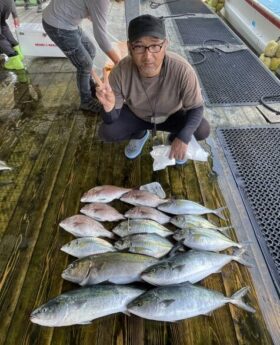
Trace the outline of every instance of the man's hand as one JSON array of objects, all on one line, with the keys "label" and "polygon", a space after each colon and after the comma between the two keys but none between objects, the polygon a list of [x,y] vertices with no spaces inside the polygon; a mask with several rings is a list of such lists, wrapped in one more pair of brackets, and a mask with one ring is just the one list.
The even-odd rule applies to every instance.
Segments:
[{"label": "man's hand", "polygon": [[184,142],[177,138],[175,138],[172,143],[169,157],[170,159],[174,158],[177,160],[184,160],[187,152],[188,146],[188,145],[184,143]]},{"label": "man's hand", "polygon": [[18,17],[15,17],[14,20],[14,25],[16,28],[20,26],[20,21]]},{"label": "man's hand", "polygon": [[105,111],[109,112],[114,108],[115,104],[115,96],[113,91],[110,85],[108,75],[109,75],[109,71],[107,71],[104,67],[103,72],[103,82],[97,75],[93,69],[92,71],[92,75],[94,79],[97,84],[96,89],[96,95],[98,99],[103,106]]}]

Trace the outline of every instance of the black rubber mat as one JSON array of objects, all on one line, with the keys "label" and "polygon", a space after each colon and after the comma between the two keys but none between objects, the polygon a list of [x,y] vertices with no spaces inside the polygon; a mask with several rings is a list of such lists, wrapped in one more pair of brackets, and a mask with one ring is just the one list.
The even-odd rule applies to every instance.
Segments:
[{"label": "black rubber mat", "polygon": [[177,19],[175,20],[184,45],[203,45],[204,43],[208,45],[214,44],[216,45],[228,43],[233,44],[241,45],[243,42],[223,24],[219,18],[208,18],[194,17],[190,17],[186,19]]},{"label": "black rubber mat", "polygon": [[272,125],[265,127],[250,127],[244,128],[218,129],[217,133],[237,185],[243,200],[258,241],[278,291],[280,293],[280,185],[280,126]]},{"label": "black rubber mat", "polygon": [[[266,96],[279,95],[280,89],[280,81],[269,72],[258,59],[248,49],[227,53],[223,52],[218,49],[203,51],[186,51],[189,61],[195,67],[203,89],[206,103],[213,106],[246,105],[255,105],[260,104],[261,97]],[[269,103],[278,102],[270,98]]]},{"label": "black rubber mat", "polygon": [[170,10],[171,14],[180,14],[188,12],[189,13],[198,13],[209,14],[213,14],[213,12],[200,0],[179,0],[172,2],[168,2],[168,6]]}]

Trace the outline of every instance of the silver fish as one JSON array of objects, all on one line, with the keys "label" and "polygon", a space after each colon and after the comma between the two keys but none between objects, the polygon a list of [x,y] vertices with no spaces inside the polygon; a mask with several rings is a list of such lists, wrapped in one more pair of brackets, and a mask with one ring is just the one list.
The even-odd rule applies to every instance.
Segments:
[{"label": "silver fish", "polygon": [[114,208],[113,207],[103,203],[92,203],[84,206],[80,211],[82,213],[94,219],[102,222],[107,221],[116,221],[125,219],[125,217],[121,214]]},{"label": "silver fish", "polygon": [[233,260],[247,266],[251,266],[251,264],[247,262],[241,257],[245,250],[238,250],[233,255],[229,255],[205,251],[190,250],[190,251],[165,259],[154,265],[149,267],[141,274],[141,278],[150,284],[162,286],[167,285],[178,284],[184,282],[196,283],[213,273],[217,273],[227,264]]},{"label": "silver fish", "polygon": [[66,244],[61,247],[61,250],[70,255],[80,258],[90,255],[99,254],[107,252],[111,252],[116,251],[112,244],[103,239],[94,237],[82,237],[84,238],[79,238],[72,241]]},{"label": "silver fish", "polygon": [[156,234],[137,234],[124,237],[119,240],[115,242],[114,247],[119,250],[128,249],[129,252],[133,253],[142,254],[158,258],[162,257],[172,250],[173,244],[165,238],[160,236]]},{"label": "silver fish", "polygon": [[209,213],[212,213],[223,219],[224,219],[223,215],[220,213],[225,209],[224,207],[214,210],[207,208],[200,204],[189,200],[177,199],[173,199],[175,200],[170,200],[158,206],[157,208],[162,211],[168,213],[176,215],[184,215],[188,214],[195,215],[201,215]]},{"label": "silver fish", "polygon": [[114,236],[111,231],[106,230],[102,224],[91,218],[84,215],[75,215],[65,219],[59,223],[59,226],[63,228],[63,229],[77,237],[89,237],[87,236],[96,237],[104,237],[113,238]]},{"label": "silver fish", "polygon": [[155,233],[163,237],[166,237],[175,233],[158,223],[152,220],[142,219],[133,219],[135,220],[130,220],[122,222],[112,229],[113,233],[117,234],[118,236],[123,237],[134,234],[143,233]]},{"label": "silver fish", "polygon": [[171,218],[170,222],[174,225],[180,228],[211,228],[216,229],[223,232],[232,228],[231,226],[227,227],[217,227],[219,226],[213,224],[204,218],[200,216],[196,215],[178,215]]},{"label": "silver fish", "polygon": [[145,292],[146,289],[132,286],[104,285],[100,285],[90,287],[82,288],[64,293],[52,299],[32,312],[30,318],[32,322],[43,326],[54,327],[68,326],[78,324],[90,324],[92,320],[105,316],[121,312],[126,313],[126,305],[141,294]]},{"label": "silver fish", "polygon": [[148,256],[137,254],[113,252],[111,253],[106,253],[88,256],[77,260],[70,264],[62,273],[62,278],[81,285],[93,285],[105,282],[109,282],[117,284],[128,284],[137,281],[141,281],[140,274],[149,266],[156,263],[159,260]]},{"label": "silver fish", "polygon": [[155,221],[161,224],[165,224],[169,222],[170,221],[170,217],[158,210],[154,208],[143,206],[137,206],[127,211],[124,215],[126,218],[133,219],[150,219]]},{"label": "silver fish", "polygon": [[133,190],[123,195],[120,199],[122,201],[135,206],[141,206],[156,207],[166,200],[162,199],[155,194],[149,192],[144,190]]},{"label": "silver fish", "polygon": [[191,228],[185,229],[176,230],[173,238],[179,241],[183,239],[183,243],[188,247],[193,249],[213,251],[221,251],[226,249],[230,247],[235,247],[242,248],[242,245],[233,241],[218,231],[214,229],[200,228]]},{"label": "silver fish", "polygon": [[246,287],[239,290],[230,297],[226,297],[221,293],[216,291],[193,285],[189,283],[164,287],[159,287],[151,290],[138,297],[130,303],[128,304],[127,309],[131,313],[147,319],[162,321],[168,321],[172,322],[189,318],[199,315],[207,315],[211,312],[229,303],[233,304],[249,312],[256,312],[253,308],[242,301],[242,297],[250,290]]},{"label": "silver fish", "polygon": [[130,191],[131,189],[119,187],[111,185],[105,185],[101,186],[98,186],[91,189],[82,195],[81,202],[98,202],[107,203],[119,198],[124,194]]}]

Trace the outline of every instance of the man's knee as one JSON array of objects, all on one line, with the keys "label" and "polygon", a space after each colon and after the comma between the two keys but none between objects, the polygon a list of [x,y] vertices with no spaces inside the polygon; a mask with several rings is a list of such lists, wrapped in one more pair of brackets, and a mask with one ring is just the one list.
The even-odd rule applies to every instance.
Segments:
[{"label": "man's knee", "polygon": [[202,118],[201,122],[198,128],[197,129],[194,134],[195,137],[198,141],[206,139],[210,134],[210,125],[208,121],[204,118]]},{"label": "man's knee", "polygon": [[108,124],[102,123],[99,129],[99,134],[98,132],[99,137],[102,141],[109,142],[119,141],[118,140],[117,135],[115,127],[111,124]]}]

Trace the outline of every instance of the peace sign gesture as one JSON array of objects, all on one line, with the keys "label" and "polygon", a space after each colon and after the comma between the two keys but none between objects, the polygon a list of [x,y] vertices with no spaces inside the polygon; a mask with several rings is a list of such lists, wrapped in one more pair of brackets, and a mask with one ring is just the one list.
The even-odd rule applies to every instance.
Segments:
[{"label": "peace sign gesture", "polygon": [[105,111],[109,112],[114,108],[115,104],[115,96],[113,91],[110,85],[108,75],[109,75],[109,71],[107,71],[104,67],[103,69],[103,81],[100,79],[94,70],[92,70],[92,75],[94,79],[97,84],[96,89],[96,95],[98,99],[103,106]]}]

